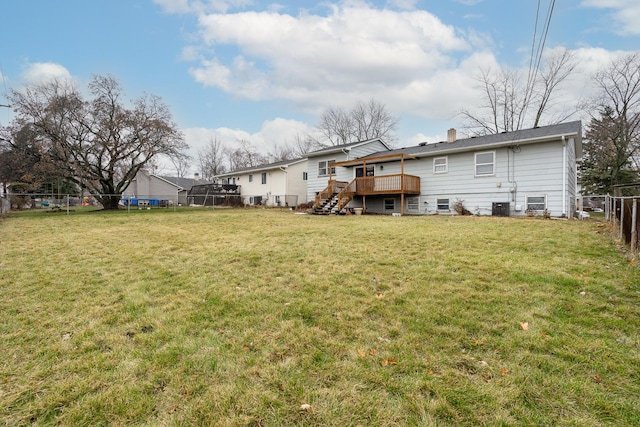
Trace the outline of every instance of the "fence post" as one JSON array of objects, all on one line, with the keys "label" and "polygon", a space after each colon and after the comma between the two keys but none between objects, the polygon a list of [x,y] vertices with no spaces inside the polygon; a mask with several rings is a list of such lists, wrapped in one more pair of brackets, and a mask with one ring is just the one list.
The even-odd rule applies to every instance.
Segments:
[{"label": "fence post", "polygon": [[637,200],[634,196],[633,201],[632,212],[631,235],[631,251],[635,253],[637,246],[637,224],[636,226],[637,220]]},{"label": "fence post", "polygon": [[619,236],[620,240],[623,240],[624,236],[623,231],[624,220],[625,202],[624,198],[620,198],[621,207],[620,211],[619,224]]}]

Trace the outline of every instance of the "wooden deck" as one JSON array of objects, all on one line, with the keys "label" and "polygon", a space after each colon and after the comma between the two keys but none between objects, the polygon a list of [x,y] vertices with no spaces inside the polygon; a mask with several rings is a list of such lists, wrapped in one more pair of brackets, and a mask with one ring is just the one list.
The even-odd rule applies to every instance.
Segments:
[{"label": "wooden deck", "polygon": [[403,194],[416,195],[420,194],[420,177],[406,174],[396,174],[392,175],[361,177],[355,179],[355,195],[380,195]]}]

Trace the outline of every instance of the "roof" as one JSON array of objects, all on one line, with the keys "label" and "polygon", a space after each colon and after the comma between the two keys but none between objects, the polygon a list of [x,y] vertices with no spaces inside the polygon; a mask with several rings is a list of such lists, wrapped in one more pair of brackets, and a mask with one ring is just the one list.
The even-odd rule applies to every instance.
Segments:
[{"label": "roof", "polygon": [[268,170],[279,169],[283,167],[287,167],[307,160],[307,157],[290,160],[287,160],[271,163],[244,168],[237,169],[229,172],[223,173],[216,175],[216,177],[236,176],[237,175],[250,172],[259,172]]},{"label": "roof", "polygon": [[155,175],[156,177],[161,179],[173,185],[182,189],[189,190],[193,185],[200,184],[206,184],[207,182],[200,181],[193,178],[185,178],[179,177],[161,176]]},{"label": "roof", "polygon": [[489,135],[460,139],[450,143],[446,142],[441,142],[401,148],[389,151],[382,151],[363,157],[363,159],[385,155],[405,153],[417,157],[427,157],[435,155],[469,151],[473,151],[479,148],[487,149],[505,146],[530,144],[558,140],[564,137],[576,137],[576,157],[581,158],[581,138],[582,134],[581,121],[574,121],[560,124]]},{"label": "roof", "polygon": [[367,140],[354,142],[329,147],[319,150],[308,153],[308,157],[314,157],[327,154],[344,151],[349,151],[353,148],[377,141],[381,142],[388,150],[392,149],[381,139],[377,138]]}]

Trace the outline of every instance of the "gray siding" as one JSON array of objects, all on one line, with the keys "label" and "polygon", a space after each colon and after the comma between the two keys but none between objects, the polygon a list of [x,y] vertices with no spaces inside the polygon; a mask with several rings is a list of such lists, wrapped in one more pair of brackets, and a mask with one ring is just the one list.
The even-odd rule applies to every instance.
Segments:
[{"label": "gray siding", "polygon": [[[405,197],[405,212],[422,214],[453,213],[444,211],[438,212],[436,206],[438,198],[448,199],[451,207],[456,200],[462,200],[465,207],[474,213],[482,215],[491,215],[493,202],[510,202],[510,215],[525,215],[527,196],[546,196],[547,209],[553,217],[562,215],[563,152],[561,140],[519,146],[512,150],[506,147],[489,150],[479,147],[478,150],[447,155],[448,172],[444,173],[433,173],[433,157],[444,157],[439,155],[405,161],[405,174],[421,176],[421,193],[418,200],[419,211],[407,209],[410,196]],[[495,174],[488,176],[475,176],[475,153],[488,151],[495,152]],[[567,154],[566,202],[570,203],[570,197],[575,194],[575,149]],[[382,171],[378,165],[375,172],[377,176],[400,173],[400,162],[384,163]],[[383,197],[378,198],[368,197],[366,201],[367,211],[385,213],[383,206]],[[396,196],[396,212],[400,211],[400,197]],[[516,205],[521,208],[516,212]]]},{"label": "gray siding", "polygon": [[[314,155],[311,153],[308,158],[308,166],[307,197],[308,201],[314,201],[316,194],[320,192],[327,187],[329,179],[329,175],[319,176],[318,171],[318,166],[319,162],[332,160],[338,162],[355,159],[379,152],[388,150],[383,143],[378,140],[374,140],[358,146],[352,147],[348,150],[335,152],[330,154],[326,154]],[[336,173],[332,175],[332,179],[349,182],[355,177],[352,168],[336,167]]]}]

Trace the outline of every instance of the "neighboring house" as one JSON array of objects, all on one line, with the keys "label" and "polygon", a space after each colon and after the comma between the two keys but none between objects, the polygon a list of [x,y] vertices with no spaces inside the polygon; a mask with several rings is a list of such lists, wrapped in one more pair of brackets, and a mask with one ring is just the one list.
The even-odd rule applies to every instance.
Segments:
[{"label": "neighboring house", "polygon": [[[492,135],[457,140],[453,129],[449,131],[448,141],[392,150],[385,150],[341,160],[337,157],[330,177],[325,175],[322,188],[319,180],[308,187],[311,194],[318,194],[316,204],[319,211],[338,211],[345,207],[361,207],[370,213],[429,214],[453,214],[455,204],[460,203],[472,213],[482,215],[548,215],[558,217],[572,216],[575,211],[577,193],[577,164],[582,154],[581,138],[582,132],[580,120],[561,124]],[[313,162],[321,158],[309,155],[310,170]]]},{"label": "neighboring house", "polygon": [[293,207],[307,202],[307,158],[298,158],[300,159],[282,161],[253,167],[245,168],[218,175],[216,179],[221,180],[223,184],[234,184],[239,186],[244,205],[286,206]]},{"label": "neighboring house", "polygon": [[192,186],[198,184],[204,184],[197,177],[193,178],[181,178],[155,175],[144,169],[141,169],[124,192],[122,198],[141,199],[150,199],[165,200],[172,204],[186,205],[188,201],[187,195]]}]

